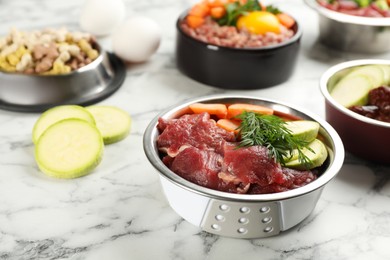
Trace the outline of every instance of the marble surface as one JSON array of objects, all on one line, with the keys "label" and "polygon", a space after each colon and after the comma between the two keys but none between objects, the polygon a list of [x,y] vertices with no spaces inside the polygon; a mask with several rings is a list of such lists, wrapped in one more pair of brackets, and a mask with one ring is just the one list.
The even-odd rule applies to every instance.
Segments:
[{"label": "marble surface", "polygon": [[[317,42],[317,15],[300,0],[278,1],[273,2],[297,17],[304,27],[298,63],[294,74],[288,82],[268,89],[249,91],[226,91],[201,84],[186,78],[177,70],[174,57],[175,18],[194,1],[179,0],[151,0],[139,1],[125,0],[128,17],[135,14],[145,15],[156,20],[162,28],[162,42],[157,52],[146,64],[128,64],[126,80],[120,90],[100,103],[119,106],[131,114],[133,123],[130,136],[123,141],[106,147],[103,161],[94,172],[82,178],[71,180],[60,180],[47,177],[39,171],[34,160],[31,130],[39,114],[29,113],[19,113],[0,110],[0,259],[225,259],[390,259],[390,167],[366,162],[347,154],[344,165],[337,177],[327,185],[316,207],[310,216],[297,226],[275,237],[265,239],[243,240],[220,237],[206,233],[185,221],[172,210],[165,199],[156,173],[145,157],[142,146],[142,135],[149,121],[160,111],[168,106],[191,97],[220,93],[231,93],[270,98],[298,105],[324,117],[324,102],[318,87],[319,78],[326,69],[339,62],[361,58],[390,58],[390,53],[374,55],[343,53],[328,49]],[[0,33],[5,35],[12,26],[22,29],[63,26],[77,30],[82,1],[74,0],[61,1],[39,0],[0,0]],[[109,50],[111,40],[107,37],[98,39]]]}]

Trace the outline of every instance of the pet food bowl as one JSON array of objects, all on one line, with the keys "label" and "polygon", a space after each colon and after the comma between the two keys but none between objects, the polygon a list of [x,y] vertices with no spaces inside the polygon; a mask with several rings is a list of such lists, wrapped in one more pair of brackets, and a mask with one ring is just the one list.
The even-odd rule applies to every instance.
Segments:
[{"label": "pet food bowl", "polygon": [[[223,236],[238,238],[259,238],[277,235],[281,232],[289,229],[300,223],[313,211],[325,185],[337,175],[344,161],[344,150],[342,142],[335,130],[325,121],[319,117],[289,105],[271,100],[251,97],[218,95],[198,98],[183,102],[169,108],[161,113],[151,121],[144,134],[143,141],[145,154],[150,162],[158,172],[163,189],[170,205],[179,215],[189,222],[207,232]],[[176,118],[187,112],[190,104],[199,102],[204,103],[246,103],[262,105],[287,114],[304,119],[317,121],[320,125],[319,133],[328,148],[328,159],[324,164],[321,173],[316,180],[302,187],[282,192],[269,194],[237,194],[219,191],[203,187],[188,181],[174,173],[163,163],[158,150],[156,142],[159,133],[157,126],[158,118],[169,119]]]},{"label": "pet food bowl", "polygon": [[18,73],[0,72],[0,108],[3,109],[21,112],[40,112],[54,106],[66,104],[88,105],[99,101],[107,97],[116,91],[122,84],[125,78],[126,71],[124,63],[116,56],[103,50],[97,43],[95,47],[99,52],[99,56],[89,64],[67,74],[53,75],[41,75]]}]

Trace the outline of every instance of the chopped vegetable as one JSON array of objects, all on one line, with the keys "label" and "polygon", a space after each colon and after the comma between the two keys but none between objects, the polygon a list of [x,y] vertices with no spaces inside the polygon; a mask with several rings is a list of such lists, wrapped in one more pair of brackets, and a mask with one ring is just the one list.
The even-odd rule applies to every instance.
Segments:
[{"label": "chopped vegetable", "polygon": [[219,19],[223,17],[226,13],[226,11],[224,7],[218,6],[220,7],[215,7],[211,8],[210,13],[211,17],[215,19]]},{"label": "chopped vegetable", "polygon": [[117,142],[127,137],[130,131],[131,123],[131,118],[127,112],[119,108],[111,106],[100,106],[94,105],[86,108],[93,116],[96,122],[96,125],[103,137],[104,144],[109,144]]},{"label": "chopped vegetable", "polygon": [[308,120],[297,120],[295,121],[289,121],[285,123],[286,128],[289,129],[292,135],[302,140],[309,142],[313,141],[318,135],[318,134],[320,127],[319,123],[314,121]]},{"label": "chopped vegetable", "polygon": [[203,3],[199,3],[199,4],[194,5],[189,12],[189,16],[190,15],[201,17],[204,17],[210,14],[210,8],[207,4]]},{"label": "chopped vegetable", "polygon": [[292,28],[293,25],[294,27],[295,21],[292,17],[285,13],[278,13],[280,14],[276,14],[276,16],[280,23],[286,27],[287,28]]},{"label": "chopped vegetable", "polygon": [[42,114],[39,118],[34,125],[32,133],[32,140],[35,145],[38,141],[38,140],[45,130],[55,123],[64,119],[71,118],[75,118],[82,119],[92,124],[95,124],[95,121],[92,115],[83,107],[76,105],[62,105],[49,109]]},{"label": "chopped vegetable", "polygon": [[243,113],[245,111],[250,112],[254,112],[260,114],[266,114],[270,115],[273,114],[273,109],[259,105],[247,104],[236,103],[229,106],[228,107],[227,118],[229,119],[234,118],[239,115]]},{"label": "chopped vegetable", "polygon": [[226,3],[227,5],[228,1],[229,0],[206,0],[207,3],[210,8],[217,7],[224,7]]},{"label": "chopped vegetable", "polygon": [[41,171],[50,176],[54,177],[67,179],[80,177],[87,174],[97,167],[101,161],[104,148],[103,140],[100,133],[96,127],[85,120],[70,118],[58,122],[50,126],[41,136],[38,141],[35,148],[35,155],[36,161]]},{"label": "chopped vegetable", "polygon": [[299,155],[297,159],[290,160],[286,162],[285,166],[296,169],[301,170],[312,169],[321,166],[325,161],[328,156],[328,152],[326,148],[325,144],[318,139],[315,139],[306,146],[308,147],[305,147],[301,150],[304,154],[309,160],[308,159],[308,164],[304,165],[300,162],[299,157]]},{"label": "chopped vegetable", "polygon": [[219,119],[217,122],[217,126],[218,126],[230,132],[235,132],[233,133],[238,134],[239,130],[240,122],[238,120],[224,119]]},{"label": "chopped vegetable", "polygon": [[109,106],[90,106],[86,108],[75,105],[63,105],[49,109],[40,116],[34,125],[33,132],[33,139],[35,146],[35,159],[41,171],[51,176],[61,178],[76,178],[87,174],[95,168],[101,161],[104,145],[122,140],[127,136],[130,130],[131,119],[127,112],[115,107]]},{"label": "chopped vegetable", "polygon": [[211,104],[199,103],[195,103],[190,105],[189,104],[190,109],[195,113],[199,114],[202,113],[207,112],[212,115],[216,115],[219,118],[226,118],[228,112],[227,109],[226,105],[222,104]]},{"label": "chopped vegetable", "polygon": [[202,17],[192,15],[188,15],[186,18],[187,24],[192,28],[196,28],[203,24],[205,21],[206,20]]},{"label": "chopped vegetable", "polygon": [[373,0],[353,0],[361,7],[365,7],[369,6],[372,1]]}]

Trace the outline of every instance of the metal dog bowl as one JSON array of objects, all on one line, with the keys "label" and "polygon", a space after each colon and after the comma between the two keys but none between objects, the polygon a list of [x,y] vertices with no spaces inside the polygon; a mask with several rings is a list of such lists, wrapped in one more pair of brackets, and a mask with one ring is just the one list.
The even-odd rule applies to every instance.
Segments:
[{"label": "metal dog bowl", "polygon": [[14,73],[0,72],[0,108],[3,109],[22,112],[40,112],[54,106],[65,104],[71,104],[86,105],[95,103],[107,97],[116,91],[122,84],[125,78],[125,65],[119,58],[112,54],[105,51],[97,45],[99,55],[93,62],[70,73],[61,75],[32,75],[20,73]]},{"label": "metal dog bowl", "polygon": [[[199,227],[203,230],[218,235],[239,238],[258,238],[276,235],[295,226],[305,219],[314,209],[324,187],[339,172],[344,160],[344,150],[342,142],[335,130],[326,122],[317,116],[285,104],[270,100],[250,97],[218,95],[193,99],[171,107],[164,111],[151,121],[144,134],[143,143],[146,156],[159,174],[162,186],[169,203],[174,210],[187,221]],[[170,119],[178,117],[188,111],[188,105],[199,102],[208,103],[248,103],[268,106],[275,110],[305,119],[318,121],[320,125],[320,133],[324,139],[323,140],[328,147],[329,155],[321,175],[314,181],[300,188],[278,193],[253,195],[228,193],[201,187],[182,178],[165,166],[160,157],[156,142],[159,133],[157,128],[158,118]]]},{"label": "metal dog bowl", "polygon": [[390,36],[390,18],[379,18],[355,16],[342,13],[330,10],[318,4],[316,0],[305,0],[306,4],[316,11],[319,16],[319,28],[320,32],[319,39],[323,44],[329,47],[340,50],[347,51],[365,53],[382,53],[390,50],[390,46],[389,42]]}]

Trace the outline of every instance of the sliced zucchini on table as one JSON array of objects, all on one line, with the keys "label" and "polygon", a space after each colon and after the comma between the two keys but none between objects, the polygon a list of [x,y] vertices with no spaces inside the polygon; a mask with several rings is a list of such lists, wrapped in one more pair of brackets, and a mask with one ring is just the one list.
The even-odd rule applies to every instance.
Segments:
[{"label": "sliced zucchini on table", "polygon": [[93,117],[84,107],[76,105],[61,105],[63,106],[58,106],[47,110],[42,114],[36,122],[33,128],[32,137],[33,143],[36,144],[39,138],[46,129],[53,124],[64,119],[69,118],[76,118],[84,120],[92,124],[95,124],[95,121]]},{"label": "sliced zucchini on table", "polygon": [[109,144],[117,142],[127,137],[130,131],[131,123],[131,119],[129,114],[125,111],[116,107],[110,106],[98,106],[97,105],[93,106],[85,107],[93,116],[96,122],[97,127],[101,133],[105,144]]},{"label": "sliced zucchini on table", "polygon": [[98,129],[92,124],[84,120],[73,118],[62,120],[48,127],[39,139],[35,147],[35,155],[36,161],[41,171],[52,177],[63,178],[67,179],[80,177],[87,174],[97,167],[101,161],[104,149],[104,145],[102,137]]}]

